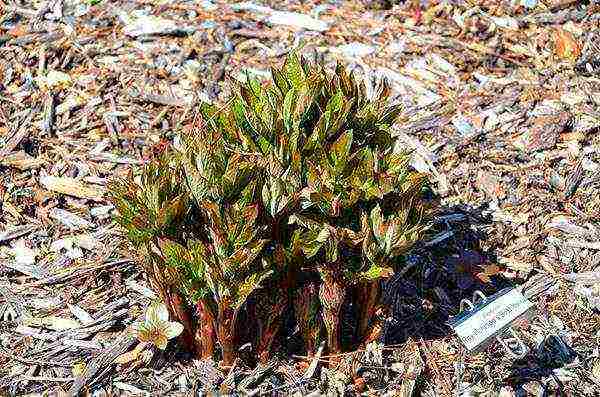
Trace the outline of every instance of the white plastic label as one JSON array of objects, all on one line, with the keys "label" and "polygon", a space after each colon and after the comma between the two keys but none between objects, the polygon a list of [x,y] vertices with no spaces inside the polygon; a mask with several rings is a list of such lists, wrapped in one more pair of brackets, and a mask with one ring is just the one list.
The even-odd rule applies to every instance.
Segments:
[{"label": "white plastic label", "polygon": [[534,305],[524,297],[521,292],[516,289],[510,291],[503,293],[496,298],[493,296],[486,299],[481,306],[479,303],[474,309],[458,316],[459,317],[451,326],[469,351],[474,351],[509,326],[514,321],[527,312]]}]

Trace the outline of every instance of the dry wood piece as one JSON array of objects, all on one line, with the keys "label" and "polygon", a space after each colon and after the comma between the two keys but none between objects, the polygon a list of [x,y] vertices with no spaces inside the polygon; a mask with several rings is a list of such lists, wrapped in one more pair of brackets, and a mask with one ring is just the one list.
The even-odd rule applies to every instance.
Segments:
[{"label": "dry wood piece", "polygon": [[19,151],[10,153],[0,160],[0,164],[9,167],[14,167],[22,171],[38,168],[45,164],[44,160],[39,158],[35,158],[23,151]]},{"label": "dry wood piece", "polygon": [[24,225],[12,226],[3,231],[0,232],[0,243],[14,239],[30,233],[35,230],[38,226],[31,224],[27,224],[29,225]]},{"label": "dry wood piece", "polygon": [[37,108],[30,108],[27,113],[27,114],[17,125],[13,126],[12,130],[8,134],[3,137],[3,144],[0,148],[0,160],[2,160],[17,147],[26,136],[31,133],[31,125],[30,124],[34,116],[38,110]]},{"label": "dry wood piece", "polygon": [[116,339],[109,347],[99,354],[88,363],[84,372],[74,380],[74,382],[68,392],[70,396],[77,396],[81,392],[83,388],[93,383],[109,373],[113,368],[114,360],[120,355],[127,351],[132,347],[136,340],[129,332],[124,332],[121,336]]},{"label": "dry wood piece", "polygon": [[86,184],[79,180],[73,178],[49,176],[40,176],[40,182],[47,190],[80,198],[93,200],[96,201],[100,201],[104,195],[104,190],[99,187]]}]

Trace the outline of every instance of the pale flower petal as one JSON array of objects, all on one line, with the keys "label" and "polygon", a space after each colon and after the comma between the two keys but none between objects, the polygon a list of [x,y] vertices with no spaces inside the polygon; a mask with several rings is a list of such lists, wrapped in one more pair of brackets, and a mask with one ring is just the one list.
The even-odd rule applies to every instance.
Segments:
[{"label": "pale flower petal", "polygon": [[153,341],[152,341],[158,349],[165,350],[168,342],[168,340],[166,336],[162,334],[158,335],[156,335]]},{"label": "pale flower petal", "polygon": [[146,324],[154,324],[162,322],[166,322],[169,320],[169,316],[168,311],[166,307],[163,303],[159,302],[153,302],[148,308],[146,312]]},{"label": "pale flower petal", "polygon": [[165,327],[164,331],[165,335],[168,339],[171,339],[178,336],[182,333],[184,329],[183,325],[177,322],[168,322]]},{"label": "pale flower petal", "polygon": [[141,342],[147,342],[152,341],[153,329],[152,327],[148,327],[144,325],[143,325],[137,329],[136,335],[137,339]]}]

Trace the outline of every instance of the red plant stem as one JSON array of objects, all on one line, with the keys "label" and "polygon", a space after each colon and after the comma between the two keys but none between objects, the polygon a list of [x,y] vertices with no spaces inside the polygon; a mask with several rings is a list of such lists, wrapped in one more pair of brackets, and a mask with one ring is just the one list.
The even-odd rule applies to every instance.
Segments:
[{"label": "red plant stem", "polygon": [[196,329],[195,342],[201,347],[200,356],[203,359],[209,359],[213,357],[215,340],[214,316],[205,299],[201,299],[197,302],[196,306],[199,317],[200,324]]},{"label": "red plant stem", "polygon": [[294,309],[296,321],[302,333],[308,357],[314,355],[316,340],[320,329],[317,318],[317,311],[318,289],[315,283],[310,283],[300,288],[294,300]]},{"label": "red plant stem", "polygon": [[222,366],[228,367],[232,365],[236,357],[234,342],[234,338],[236,314],[234,310],[230,307],[226,306],[221,303],[218,308],[217,336],[222,349]]},{"label": "red plant stem", "polygon": [[265,364],[267,363],[270,355],[270,350],[276,334],[280,327],[281,322],[276,320],[270,326],[263,330],[257,350],[259,361],[260,363]]},{"label": "red plant stem", "polygon": [[357,303],[360,311],[359,316],[358,333],[360,340],[364,340],[367,336],[368,329],[377,308],[376,305],[380,290],[380,285],[378,281],[373,281],[358,286],[358,301]]},{"label": "red plant stem", "polygon": [[276,295],[275,301],[271,301],[270,304],[260,306],[259,309],[268,311],[266,318],[259,318],[259,340],[257,350],[260,362],[264,364],[269,360],[271,346],[282,324],[281,316],[287,304],[287,296],[283,292]]},{"label": "red plant stem", "polygon": [[361,348],[372,342],[380,338],[383,332],[384,324],[384,319],[387,313],[387,309],[383,305],[379,305],[376,310],[377,315],[375,320],[369,330],[361,346]]},{"label": "red plant stem", "polygon": [[171,306],[177,320],[180,321],[184,328],[181,338],[186,347],[190,351],[195,351],[198,355],[200,352],[200,347],[196,344],[194,336],[194,327],[190,315],[181,298],[177,292],[170,291],[168,303],[169,301]]},{"label": "red plant stem", "polygon": [[321,272],[323,281],[320,287],[319,296],[322,305],[323,315],[323,319],[326,327],[328,344],[330,354],[336,354],[341,353],[340,330],[340,316],[341,310],[346,293],[346,288],[340,281],[335,279],[326,270]]}]

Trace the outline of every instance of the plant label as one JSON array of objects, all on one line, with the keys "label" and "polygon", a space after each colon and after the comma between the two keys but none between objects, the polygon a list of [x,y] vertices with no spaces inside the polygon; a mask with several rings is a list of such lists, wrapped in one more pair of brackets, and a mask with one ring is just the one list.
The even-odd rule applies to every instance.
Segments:
[{"label": "plant label", "polygon": [[489,297],[481,299],[469,309],[462,312],[450,320],[449,324],[458,336],[461,341],[470,353],[474,353],[483,349],[490,341],[510,327],[512,323],[526,316],[534,306],[519,290],[507,288]]}]

